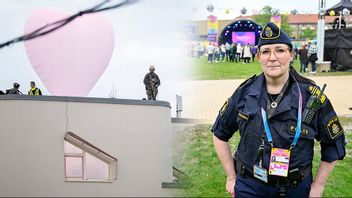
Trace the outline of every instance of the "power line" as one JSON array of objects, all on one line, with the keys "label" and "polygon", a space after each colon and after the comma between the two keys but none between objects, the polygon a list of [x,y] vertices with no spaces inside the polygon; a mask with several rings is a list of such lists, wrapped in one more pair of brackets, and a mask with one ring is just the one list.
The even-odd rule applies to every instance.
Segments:
[{"label": "power line", "polygon": [[63,19],[50,23],[39,28],[27,34],[8,41],[0,44],[0,49],[6,46],[19,42],[29,40],[48,34],[61,28],[74,20],[79,17],[88,14],[90,14],[104,11],[114,9],[134,3],[138,1],[139,0],[125,0],[119,3],[117,3],[109,6],[105,5],[107,4],[112,0],[104,0],[103,2],[89,9],[84,10]]}]

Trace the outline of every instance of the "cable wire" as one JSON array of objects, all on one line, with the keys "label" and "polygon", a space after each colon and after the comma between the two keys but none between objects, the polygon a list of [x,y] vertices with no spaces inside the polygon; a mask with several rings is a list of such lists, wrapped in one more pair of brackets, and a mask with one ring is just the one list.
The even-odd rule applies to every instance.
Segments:
[{"label": "cable wire", "polygon": [[29,40],[43,36],[59,29],[71,22],[77,18],[87,14],[90,14],[104,11],[118,8],[124,6],[129,5],[138,1],[139,0],[125,0],[119,3],[113,5],[107,6],[106,5],[112,0],[104,0],[103,2],[89,9],[84,10],[65,18],[45,25],[27,34],[8,41],[0,44],[0,49],[6,46],[9,46],[15,43],[23,41]]}]

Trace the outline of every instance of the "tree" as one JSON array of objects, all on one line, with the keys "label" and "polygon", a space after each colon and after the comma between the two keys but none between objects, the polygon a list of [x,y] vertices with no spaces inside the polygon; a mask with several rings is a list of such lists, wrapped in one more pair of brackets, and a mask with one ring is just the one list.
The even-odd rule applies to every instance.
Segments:
[{"label": "tree", "polygon": [[281,16],[281,29],[287,33],[288,35],[288,36],[292,37],[293,35],[292,36],[293,29],[291,25],[289,23],[289,16],[284,14],[279,15]]},{"label": "tree", "polygon": [[300,37],[303,38],[310,40],[314,39],[317,35],[315,30],[313,29],[306,29],[302,31],[301,30]]},{"label": "tree", "polygon": [[253,18],[259,25],[263,26],[271,20],[269,19],[273,16],[278,16],[280,14],[278,9],[273,8],[269,6],[265,6],[260,10],[258,15],[253,16]]},{"label": "tree", "polygon": [[292,36],[292,27],[289,25],[288,20],[289,19],[288,15],[282,14],[280,14],[280,10],[275,8],[273,8],[270,6],[264,6],[260,11],[258,15],[253,16],[253,20],[259,24],[259,25],[263,26],[271,20],[269,19],[273,16],[280,16],[281,20],[281,29],[286,32],[289,36]]}]

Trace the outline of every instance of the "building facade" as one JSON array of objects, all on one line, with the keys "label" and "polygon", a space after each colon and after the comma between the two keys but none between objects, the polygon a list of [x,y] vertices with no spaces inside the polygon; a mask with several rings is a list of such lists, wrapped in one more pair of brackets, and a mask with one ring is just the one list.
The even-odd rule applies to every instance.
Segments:
[{"label": "building facade", "polygon": [[[0,196],[25,196],[46,197],[57,196],[61,197],[68,196],[92,197],[143,196],[159,197],[164,196],[175,196],[176,189],[164,188],[173,183],[172,152],[172,134],[170,106],[168,102],[156,101],[69,97],[13,95],[2,95],[0,99],[0,156],[1,160],[0,167]],[[86,160],[85,151],[94,157],[95,161],[102,164],[107,163],[109,168],[101,178],[87,174],[93,167],[82,175],[80,174],[81,170],[89,169],[88,163],[81,163],[82,159]],[[72,147],[68,153],[66,149],[66,140],[78,148]],[[80,149],[84,151],[75,152]]]}]

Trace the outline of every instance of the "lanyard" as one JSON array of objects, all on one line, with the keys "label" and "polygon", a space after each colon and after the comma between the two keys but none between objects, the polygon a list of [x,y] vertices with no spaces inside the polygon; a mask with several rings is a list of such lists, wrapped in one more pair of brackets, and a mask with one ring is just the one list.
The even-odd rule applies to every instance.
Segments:
[{"label": "lanyard", "polygon": [[[298,141],[300,135],[301,127],[301,120],[302,102],[302,96],[299,85],[297,81],[294,82],[296,82],[299,94],[299,100],[297,122],[296,131],[293,142],[292,142],[290,146],[290,150],[295,146]],[[261,107],[262,121],[263,119],[264,129],[269,143],[273,148],[273,142],[267,118],[265,110]]]}]

